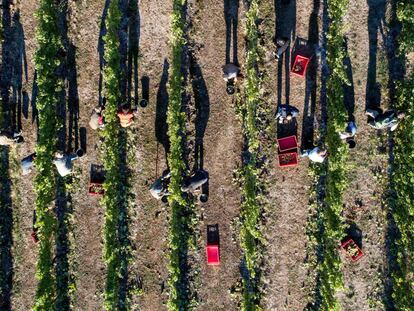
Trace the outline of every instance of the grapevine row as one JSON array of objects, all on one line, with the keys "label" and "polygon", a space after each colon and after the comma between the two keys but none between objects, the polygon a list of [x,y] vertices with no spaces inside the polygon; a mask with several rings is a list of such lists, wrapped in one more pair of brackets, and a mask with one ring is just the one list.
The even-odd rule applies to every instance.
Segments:
[{"label": "grapevine row", "polygon": [[[391,184],[396,195],[394,200],[391,201],[391,208],[398,232],[398,237],[396,243],[396,251],[398,268],[393,272],[393,298],[395,306],[398,310],[412,310],[414,298],[414,277],[414,193],[413,189],[414,169],[414,72],[409,72],[404,79],[404,81],[399,81],[397,88],[398,97],[396,103],[396,109],[407,113],[408,117],[406,121],[401,123],[400,127],[396,132],[394,138],[395,145],[394,150],[394,158],[391,179]],[[408,53],[414,52],[414,4],[412,1],[405,0],[398,2],[397,16],[402,25],[402,29],[398,40],[401,56],[407,61],[407,57]]]},{"label": "grapevine row", "polygon": [[259,32],[257,25],[259,9],[259,0],[252,0],[249,4],[248,10],[246,14],[246,42],[247,46],[246,65],[245,97],[242,106],[242,112],[243,132],[246,140],[245,153],[248,154],[241,170],[241,183],[243,200],[241,204],[241,213],[242,225],[240,233],[241,247],[244,253],[244,261],[247,272],[242,274],[243,289],[242,310],[259,310],[260,300],[260,292],[259,288],[260,274],[260,246],[261,234],[259,228],[260,224],[261,208],[257,198],[258,190],[258,180],[259,170],[257,167],[257,161],[259,149],[259,145],[257,121],[257,111],[260,100],[259,88],[258,65],[259,60],[258,41]]},{"label": "grapevine row", "polygon": [[192,234],[193,204],[189,198],[184,198],[181,189],[184,174],[186,169],[185,163],[183,159],[183,150],[185,127],[185,115],[182,109],[183,82],[184,80],[182,69],[182,57],[186,43],[185,36],[185,12],[186,0],[173,0],[172,25],[172,56],[170,78],[168,87],[169,99],[167,115],[168,133],[170,144],[170,150],[168,156],[168,163],[171,176],[169,186],[170,195],[168,199],[171,210],[171,215],[169,227],[169,236],[168,241],[170,250],[168,267],[170,275],[168,282],[170,290],[168,305],[168,310],[187,310],[191,308],[191,300],[189,292],[187,254],[190,247]]},{"label": "grapevine row", "polygon": [[105,220],[103,232],[104,242],[104,248],[103,255],[107,270],[104,297],[104,310],[129,310],[129,300],[127,284],[128,264],[131,257],[131,251],[128,241],[128,195],[129,191],[128,178],[128,173],[126,169],[126,143],[127,137],[125,132],[121,130],[117,116],[118,106],[122,99],[120,83],[124,74],[121,68],[121,59],[119,51],[120,44],[119,37],[119,31],[121,19],[121,12],[119,6],[119,0],[115,0],[110,3],[106,20],[107,33],[104,38],[105,44],[104,90],[106,99],[105,112],[105,127],[101,133],[104,140],[102,148],[103,163],[106,174],[104,185],[105,192],[102,202],[105,209]]},{"label": "grapevine row", "polygon": [[39,282],[37,288],[34,310],[53,310],[56,293],[56,279],[54,275],[53,253],[54,238],[56,230],[56,220],[50,208],[55,196],[55,174],[52,161],[57,141],[55,134],[58,128],[58,123],[56,115],[56,108],[60,98],[60,93],[63,87],[63,82],[56,73],[62,59],[58,58],[63,47],[58,29],[58,10],[54,0],[42,0],[36,14],[38,21],[36,36],[38,47],[35,56],[35,64],[37,72],[37,80],[38,90],[37,105],[39,121],[38,138],[36,149],[37,156],[35,161],[37,172],[35,182],[36,202],[35,200],[37,233],[39,240],[39,255],[36,270],[36,276]]},{"label": "grapevine row", "polygon": [[344,102],[343,86],[348,83],[343,62],[345,56],[344,41],[344,28],[343,19],[347,11],[348,0],[330,0],[326,3],[328,7],[329,27],[326,35],[327,55],[327,66],[329,70],[329,75],[326,84],[327,114],[327,124],[325,141],[329,155],[328,163],[322,166],[313,165],[312,173],[320,179],[326,177],[323,181],[324,197],[318,204],[316,213],[313,220],[314,224],[310,239],[315,245],[317,284],[317,293],[310,309],[331,311],[340,309],[340,305],[335,296],[336,292],[343,287],[343,276],[341,270],[341,260],[337,249],[344,233],[344,224],[342,216],[343,203],[342,195],[347,185],[346,170],[346,160],[348,153],[348,146],[341,141],[338,133],[344,129],[347,119],[347,114]]}]

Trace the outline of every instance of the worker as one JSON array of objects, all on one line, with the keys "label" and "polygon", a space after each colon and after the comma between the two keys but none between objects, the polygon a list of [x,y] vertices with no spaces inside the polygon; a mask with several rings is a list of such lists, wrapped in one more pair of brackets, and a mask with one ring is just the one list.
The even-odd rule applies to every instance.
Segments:
[{"label": "worker", "polygon": [[23,137],[19,131],[19,133],[10,131],[0,131],[0,146],[9,146],[18,144],[23,142],[24,141]]},{"label": "worker", "polygon": [[193,191],[199,188],[208,181],[208,174],[207,172],[202,170],[198,170],[192,175],[188,178],[184,180],[183,186],[181,188],[182,191],[185,192]]},{"label": "worker", "polygon": [[[79,158],[78,154],[74,153],[66,155],[56,151],[55,156],[53,162],[55,165],[58,171],[59,175],[63,177],[68,175],[72,173],[73,161]],[[82,152],[83,154],[83,149]],[[80,151],[79,154],[81,153]]]},{"label": "worker", "polygon": [[232,63],[229,63],[224,66],[223,67],[223,78],[226,82],[226,91],[228,95],[231,95],[235,93],[235,85],[237,81],[238,78],[241,77],[240,72],[240,68],[236,65]]},{"label": "worker", "polygon": [[[171,174],[169,172],[165,172],[162,177],[158,179],[151,185],[150,190],[151,195],[158,200],[163,200],[170,194],[168,190],[168,186],[170,181]],[[199,188],[208,181],[208,173],[202,170],[199,170],[189,177],[184,179],[183,184],[180,191],[187,192],[191,192]]]},{"label": "worker", "polygon": [[93,108],[92,113],[90,117],[89,126],[94,130],[96,130],[104,127],[105,126],[104,122],[104,118],[103,114],[104,108],[100,106]]},{"label": "worker", "polygon": [[287,49],[290,43],[290,41],[288,38],[284,37],[282,38],[280,38],[276,39],[276,50],[275,55],[276,59],[279,59]]},{"label": "worker", "polygon": [[31,172],[33,167],[34,167],[34,161],[36,157],[36,153],[32,153],[21,160],[22,176],[27,175]]},{"label": "worker", "polygon": [[348,122],[347,126],[344,132],[342,132],[339,134],[341,139],[345,141],[348,145],[349,148],[351,149],[355,148],[356,144],[354,137],[355,137],[357,131],[357,127],[355,122],[353,121],[349,121],[351,122]]},{"label": "worker", "polygon": [[392,109],[387,111],[383,113],[381,109],[366,109],[366,113],[370,118],[368,124],[372,127],[376,129],[383,129],[390,128],[391,131],[393,131],[397,128],[400,121],[406,117],[406,114],[403,112],[398,112]]},{"label": "worker", "polygon": [[276,119],[277,119],[279,123],[287,123],[291,121],[294,118],[298,117],[299,113],[299,111],[296,107],[286,104],[282,104],[284,105],[279,105],[278,110],[276,115]]},{"label": "worker", "polygon": [[323,163],[327,156],[328,156],[328,152],[322,148],[316,147],[315,148],[303,151],[301,155],[303,157],[307,157],[311,160],[310,161],[318,163]]},{"label": "worker", "polygon": [[121,109],[119,113],[117,114],[120,121],[120,122],[121,127],[127,128],[128,127],[134,123],[134,117],[137,111],[138,110],[133,110],[126,104],[124,104]]},{"label": "worker", "polygon": [[163,173],[162,177],[159,178],[151,185],[150,190],[151,195],[158,200],[163,200],[163,202],[168,195],[169,195],[168,188],[168,183],[169,185],[171,175],[169,171],[168,170]]}]

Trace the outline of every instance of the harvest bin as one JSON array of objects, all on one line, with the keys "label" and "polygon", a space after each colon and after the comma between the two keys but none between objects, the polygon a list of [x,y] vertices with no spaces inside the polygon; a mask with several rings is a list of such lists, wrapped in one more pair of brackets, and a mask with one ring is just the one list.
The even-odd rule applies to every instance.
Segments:
[{"label": "harvest bin", "polygon": [[90,182],[89,185],[88,194],[93,195],[102,195],[104,194],[104,190],[103,185],[102,183],[94,182]]},{"label": "harvest bin", "polygon": [[91,164],[90,175],[90,180],[88,188],[88,194],[90,195],[94,195],[99,196],[104,194],[104,191],[103,184],[105,180],[105,172],[102,165]]},{"label": "harvest bin", "polygon": [[279,166],[282,167],[287,167],[296,166],[298,163],[298,156],[297,152],[287,152],[285,153],[280,153],[278,154],[279,162]]},{"label": "harvest bin", "polygon": [[[311,58],[300,55],[296,55],[295,60],[293,64],[291,69],[291,73],[300,77],[303,77],[306,73],[306,72],[310,59]],[[299,66],[301,68],[298,70],[295,68]]]},{"label": "harvest bin", "polygon": [[341,243],[341,247],[345,252],[348,257],[350,257],[353,262],[358,261],[364,254],[360,248],[354,241],[352,238],[347,239]]},{"label": "harvest bin", "polygon": [[288,137],[279,138],[277,139],[279,152],[278,155],[278,162],[280,167],[290,167],[295,166],[298,164],[297,141],[296,135],[286,136]]},{"label": "harvest bin", "polygon": [[295,135],[290,136],[277,139],[279,151],[282,152],[297,148],[297,139]]},{"label": "harvest bin", "polygon": [[220,263],[220,259],[219,240],[219,236],[218,225],[208,225],[207,228],[207,244],[206,248],[207,264],[210,265],[219,265]]}]

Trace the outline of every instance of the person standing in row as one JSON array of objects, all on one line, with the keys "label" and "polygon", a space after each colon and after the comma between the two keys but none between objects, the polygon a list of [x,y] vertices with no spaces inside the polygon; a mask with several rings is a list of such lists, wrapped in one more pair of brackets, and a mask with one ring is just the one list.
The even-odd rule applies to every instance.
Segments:
[{"label": "person standing in row", "polygon": [[9,131],[0,131],[0,145],[3,146],[10,146],[18,144],[23,142],[24,141],[23,137],[20,133]]},{"label": "person standing in row", "polygon": [[401,120],[403,120],[407,115],[403,112],[399,112],[392,109],[385,112],[378,108],[379,109],[366,109],[366,113],[370,118],[368,124],[372,127],[376,129],[383,129],[390,128],[391,131],[394,131],[398,126]]},{"label": "person standing in row", "polygon": [[348,122],[347,126],[344,132],[342,132],[339,134],[341,139],[345,141],[348,145],[350,149],[351,149],[355,148],[356,144],[355,140],[355,136],[357,131],[357,127],[355,122],[353,121],[349,121],[351,122]]},{"label": "person standing in row", "polygon": [[235,93],[235,88],[237,81],[241,76],[240,72],[240,68],[236,65],[232,63],[228,63],[230,64],[226,64],[223,68],[223,78],[226,82],[226,91],[228,95],[231,95]]},{"label": "person standing in row", "polygon": [[278,106],[278,110],[276,116],[275,116],[279,123],[285,123],[290,122],[293,118],[297,118],[299,115],[299,110],[295,107],[288,104],[283,104]]},{"label": "person standing in row", "polygon": [[318,163],[323,163],[327,157],[328,156],[328,152],[324,149],[317,147],[315,147],[315,148],[303,151],[301,155],[301,157],[308,157],[310,161]]},{"label": "person standing in row", "polygon": [[137,114],[137,109],[131,109],[128,104],[124,104],[121,109],[118,113],[117,115],[120,121],[120,123],[121,127],[126,128],[132,125],[134,122],[135,115]]},{"label": "person standing in row", "polygon": [[91,128],[91,129],[95,130],[103,128],[105,126],[104,122],[104,118],[103,114],[104,112],[104,108],[100,106],[93,108],[90,118],[89,125]]}]

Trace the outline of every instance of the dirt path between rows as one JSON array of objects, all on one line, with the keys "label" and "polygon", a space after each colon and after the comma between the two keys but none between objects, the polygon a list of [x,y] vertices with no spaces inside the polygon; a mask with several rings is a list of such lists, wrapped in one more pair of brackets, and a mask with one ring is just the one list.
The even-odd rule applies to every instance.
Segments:
[{"label": "dirt path between rows", "polygon": [[[37,251],[30,237],[34,205],[33,174],[22,178],[19,172],[20,167],[15,166],[13,174],[16,176],[15,186],[18,190],[15,194],[14,203],[17,208],[16,214],[20,216],[19,223],[19,231],[20,239],[14,239],[14,281],[12,299],[12,308],[19,310],[30,310],[34,301],[34,296],[37,284],[35,276],[35,266],[37,259]],[[17,48],[13,53],[13,66],[24,66],[14,73],[21,73],[21,76],[14,76],[13,81],[22,81],[22,93],[18,92],[16,95],[21,95],[25,92],[26,100],[22,101],[23,106],[27,106],[27,112],[22,108],[23,116],[21,121],[22,131],[25,140],[25,144],[18,148],[16,155],[17,160],[33,152],[36,140],[36,133],[34,119],[33,110],[28,99],[33,97],[32,88],[34,81],[34,64],[33,59],[36,46],[35,35],[36,21],[33,14],[37,7],[37,1],[28,1],[23,4],[18,2],[14,8],[16,13],[20,11],[20,17],[15,19],[16,23],[20,29],[20,35],[15,38],[16,42],[15,47],[25,47],[22,49]],[[27,72],[25,67],[24,63],[27,63]],[[21,60],[26,60],[26,62],[21,63]]]},{"label": "dirt path between rows", "polygon": [[[307,270],[304,264],[306,253],[306,226],[308,214],[309,192],[312,181],[308,175],[308,167],[309,163],[307,159],[299,159],[298,166],[290,168],[279,168],[277,161],[276,151],[272,156],[269,187],[269,199],[270,203],[265,232],[268,243],[265,261],[265,290],[264,305],[267,310],[301,310],[306,306],[309,289],[307,285]],[[299,146],[305,149],[311,147],[314,139],[314,131],[318,130],[318,104],[316,96],[316,84],[319,79],[317,59],[314,54],[306,79],[290,75],[290,64],[289,60],[292,55],[288,50],[279,61],[273,61],[271,65],[270,76],[278,78],[271,80],[268,91],[273,94],[270,102],[275,112],[278,104],[289,104],[298,108],[300,112],[296,126],[291,124],[287,127],[282,125],[277,125],[279,137],[297,134]],[[292,41],[290,48],[296,51],[295,40],[299,38],[306,39],[308,47],[317,46],[319,38],[321,9],[319,1],[299,0],[301,1],[290,1],[288,5],[276,0],[275,13],[276,37],[289,37]]]},{"label": "dirt path between rows", "polygon": [[366,106],[380,106],[385,110],[389,105],[389,98],[387,89],[388,77],[387,61],[383,35],[387,34],[386,23],[389,18],[386,14],[387,3],[383,0],[372,0],[365,2],[351,2],[345,22],[350,25],[347,35],[349,59],[348,77],[352,83],[347,92],[347,100],[354,103],[354,115],[358,128],[356,149],[351,151],[350,158],[349,186],[344,195],[345,215],[350,228],[348,232],[364,250],[366,256],[356,263],[351,263],[348,258],[343,257],[343,268],[345,280],[345,290],[341,297],[342,306],[344,310],[383,310],[391,307],[384,304],[386,278],[386,259],[385,238],[387,227],[386,222],[385,195],[388,156],[386,131],[376,131],[368,126],[365,111]]},{"label": "dirt path between rows", "polygon": [[135,215],[131,224],[131,233],[136,249],[131,269],[142,278],[143,295],[134,298],[140,310],[166,310],[165,304],[168,298],[166,282],[168,278],[168,250],[167,241],[169,210],[168,206],[154,199],[150,194],[148,190],[153,181],[160,176],[167,166],[165,149],[166,143],[166,115],[168,100],[167,88],[170,53],[171,48],[169,44],[170,32],[170,16],[172,9],[172,5],[169,1],[157,0],[141,0],[139,4],[139,51],[140,57],[138,67],[139,95],[142,96],[143,89],[147,89],[149,100],[148,106],[144,109],[139,108],[140,114],[137,119],[135,150],[136,164],[133,169],[135,178],[133,189],[136,199]]},{"label": "dirt path between rows", "polygon": [[228,290],[236,283],[240,276],[239,269],[241,254],[239,244],[233,237],[239,235],[232,227],[232,222],[239,214],[240,192],[237,186],[233,181],[233,172],[240,163],[240,154],[242,147],[242,137],[240,121],[236,119],[234,104],[234,98],[226,94],[225,83],[222,78],[222,67],[228,61],[243,64],[244,54],[244,47],[242,17],[244,13],[242,1],[235,1],[210,0],[206,1],[192,1],[189,9],[192,26],[190,37],[191,43],[194,47],[193,68],[193,85],[199,88],[200,95],[192,98],[195,102],[196,112],[196,135],[203,151],[199,160],[204,170],[208,171],[210,179],[208,186],[209,198],[208,202],[200,205],[201,211],[201,220],[198,225],[202,235],[200,243],[200,252],[204,252],[206,241],[206,226],[218,224],[220,236],[221,262],[220,266],[216,267],[206,266],[205,254],[202,254],[200,282],[199,287],[200,310],[235,310],[237,307]]}]

